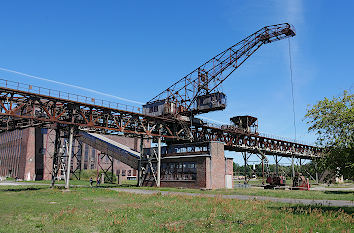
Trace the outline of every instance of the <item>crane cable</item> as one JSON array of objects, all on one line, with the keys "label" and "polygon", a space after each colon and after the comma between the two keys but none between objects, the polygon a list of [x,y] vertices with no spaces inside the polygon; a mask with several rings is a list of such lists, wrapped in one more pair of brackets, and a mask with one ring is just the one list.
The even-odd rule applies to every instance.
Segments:
[{"label": "crane cable", "polygon": [[290,38],[288,40],[289,54],[289,58],[290,76],[291,85],[292,101],[293,119],[294,131],[294,135],[295,143],[297,138],[296,123],[295,104],[294,97],[294,91],[293,76],[292,59],[291,53],[291,49]]},{"label": "crane cable", "polygon": [[[293,75],[292,60],[291,51],[291,47],[290,38],[288,38],[288,42],[289,58],[290,77],[291,86],[292,100],[292,102],[293,117],[294,133],[294,139],[296,143],[297,134],[296,129],[296,118],[295,109],[294,92]],[[294,180],[295,175],[294,160],[294,156],[292,156],[292,177]]]}]

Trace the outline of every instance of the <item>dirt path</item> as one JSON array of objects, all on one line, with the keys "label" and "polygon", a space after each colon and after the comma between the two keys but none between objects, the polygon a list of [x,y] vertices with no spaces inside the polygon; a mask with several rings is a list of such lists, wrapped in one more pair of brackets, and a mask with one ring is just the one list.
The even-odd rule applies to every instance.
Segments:
[{"label": "dirt path", "polygon": [[274,197],[262,196],[238,195],[225,195],[205,194],[195,193],[177,192],[173,192],[153,190],[132,189],[124,188],[109,188],[112,190],[120,192],[126,192],[138,194],[155,194],[160,193],[163,195],[179,195],[194,196],[211,197],[215,197],[220,196],[223,198],[227,199],[250,200],[257,200],[277,202],[296,204],[313,205],[331,206],[340,207],[354,207],[354,201],[334,200],[323,200],[301,199],[279,198]]}]

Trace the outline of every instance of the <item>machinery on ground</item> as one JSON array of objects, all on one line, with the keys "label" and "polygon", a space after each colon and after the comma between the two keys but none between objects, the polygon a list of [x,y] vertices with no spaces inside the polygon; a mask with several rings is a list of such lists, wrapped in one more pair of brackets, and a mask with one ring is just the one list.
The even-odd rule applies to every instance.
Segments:
[{"label": "machinery on ground", "polygon": [[309,179],[304,177],[301,173],[296,172],[294,177],[293,180],[293,184],[292,189],[295,190],[309,190],[310,188]]},{"label": "machinery on ground", "polygon": [[284,176],[274,174],[270,174],[269,176],[268,174],[266,181],[267,185],[264,186],[265,189],[274,189],[275,187],[279,187],[287,185],[286,184],[286,177]]}]

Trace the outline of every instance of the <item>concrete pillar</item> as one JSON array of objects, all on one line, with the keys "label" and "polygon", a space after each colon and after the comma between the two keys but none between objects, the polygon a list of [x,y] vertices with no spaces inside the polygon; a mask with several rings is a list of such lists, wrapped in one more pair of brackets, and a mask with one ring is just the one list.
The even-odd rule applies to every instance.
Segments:
[{"label": "concrete pillar", "polygon": [[69,185],[70,175],[71,167],[72,151],[73,137],[73,133],[74,127],[72,126],[70,127],[69,138],[68,158],[67,167],[67,171],[65,187],[67,189],[69,189]]},{"label": "concrete pillar", "polygon": [[105,184],[104,183],[105,174],[103,173],[101,173],[101,184]]}]

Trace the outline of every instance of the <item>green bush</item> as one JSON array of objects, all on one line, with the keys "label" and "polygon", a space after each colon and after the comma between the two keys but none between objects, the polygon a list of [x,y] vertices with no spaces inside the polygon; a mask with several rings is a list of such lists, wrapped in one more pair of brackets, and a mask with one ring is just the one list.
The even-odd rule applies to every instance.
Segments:
[{"label": "green bush", "polygon": [[[97,170],[82,170],[80,174],[80,179],[83,180],[89,180],[92,176],[92,178],[95,182],[97,178]],[[109,183],[110,181],[107,176],[111,177],[112,176],[112,172],[107,172],[105,175],[104,181],[105,183]],[[117,181],[117,179],[115,175],[113,177],[113,183],[116,183]],[[71,175],[71,179],[76,180],[76,177],[73,175]],[[99,172],[99,177],[101,177],[101,175],[103,172],[101,169]]]}]

